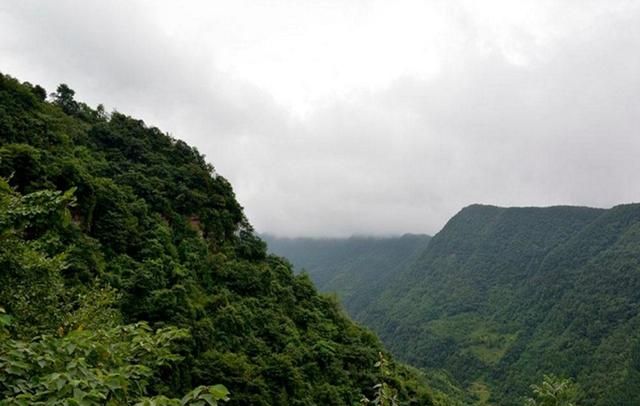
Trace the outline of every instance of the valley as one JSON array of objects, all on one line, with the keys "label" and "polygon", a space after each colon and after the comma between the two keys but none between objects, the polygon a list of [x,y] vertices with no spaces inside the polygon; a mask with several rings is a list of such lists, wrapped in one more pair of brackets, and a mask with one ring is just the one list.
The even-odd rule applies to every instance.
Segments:
[{"label": "valley", "polygon": [[[278,241],[269,245],[275,253],[288,256],[298,270],[305,269],[323,291],[333,291],[345,298],[345,307],[352,317],[375,331],[391,351],[401,359],[424,370],[443,369],[478,398],[488,399],[492,404],[517,405],[529,389],[529,385],[549,373],[575,378],[585,391],[583,405],[634,405],[640,401],[637,382],[640,341],[640,205],[624,205],[605,210],[580,207],[513,208],[473,205],[460,211],[431,240],[422,242],[417,255],[413,246],[401,266],[380,271],[382,284],[375,277],[376,267],[366,261],[372,254],[368,252],[351,260],[363,268],[346,266],[338,255],[332,256],[332,250],[319,249],[323,240],[315,241],[316,249],[327,254],[321,263],[316,258],[317,252],[309,252],[310,241]],[[342,280],[357,279],[359,272],[368,276],[359,280],[355,294],[348,284],[324,284],[335,274]],[[367,297],[367,304],[352,307],[350,299],[359,295]],[[370,249],[382,257],[387,254],[381,243]],[[341,241],[346,248],[353,243],[348,239]],[[398,243],[402,238],[386,240]]]}]

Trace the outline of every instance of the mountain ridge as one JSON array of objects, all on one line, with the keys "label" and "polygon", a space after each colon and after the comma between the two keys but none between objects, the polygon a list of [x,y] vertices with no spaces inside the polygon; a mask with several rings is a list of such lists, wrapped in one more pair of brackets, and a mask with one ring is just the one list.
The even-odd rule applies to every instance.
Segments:
[{"label": "mountain ridge", "polygon": [[[368,310],[369,317],[361,321],[379,333],[390,349],[402,359],[418,366],[445,368],[466,385],[488,379],[494,381],[494,400],[500,404],[516,404],[515,397],[523,395],[532,377],[551,372],[575,377],[595,397],[584,404],[607,404],[603,381],[593,380],[588,352],[576,353],[570,361],[558,341],[544,335],[545,331],[563,332],[562,323],[568,323],[567,315],[577,311],[588,299],[587,291],[597,291],[599,286],[608,283],[611,287],[606,295],[590,297],[605,309],[612,299],[637,309],[640,299],[629,287],[624,289],[606,273],[590,265],[612,250],[622,251],[625,247],[639,255],[637,229],[640,225],[640,204],[624,204],[605,209],[564,206],[544,208],[503,208],[475,205],[460,211],[430,242],[426,250],[414,265],[395,277]],[[590,305],[595,314],[581,318],[585,325],[608,324],[612,330],[599,329],[599,334],[606,336],[619,327],[617,322],[607,320]],[[579,326],[569,325],[564,333],[570,335],[575,342],[583,342],[582,335],[595,335],[587,347],[597,348],[605,338],[582,331]],[[637,276],[640,271],[636,257],[625,252],[631,287],[640,288]],[[623,256],[610,254],[608,260],[600,265],[606,270]],[[544,340],[555,344],[546,351],[536,346]],[[604,353],[603,358],[616,358],[614,353]],[[552,356],[560,357],[566,364],[551,360]],[[517,377],[504,375],[518,370]],[[636,323],[627,319],[619,323]],[[639,336],[630,333],[632,340]],[[624,247],[615,246],[624,241]],[[623,400],[621,404],[634,404]]]},{"label": "mountain ridge", "polygon": [[177,404],[186,392],[185,404],[203,404],[226,398],[228,388],[233,405],[352,405],[364,398],[390,398],[396,394],[403,405],[449,404],[446,394],[430,389],[423,375],[391,358],[374,334],[348,319],[335,299],[319,295],[307,276],[294,274],[289,262],[267,253],[265,243],[257,236],[237,200],[232,187],[195,148],[139,120],[118,112],[108,113],[75,100],[73,90],[63,84],[49,97],[44,89],[0,73],[0,265],[0,396],[23,404],[55,401],[67,404]]},{"label": "mountain ridge", "polygon": [[[501,405],[519,405],[531,382],[539,381],[543,374],[553,373],[575,379],[585,390],[581,405],[635,405],[639,401],[640,373],[637,352],[640,347],[640,210],[640,203],[619,204],[608,209],[565,205],[542,207],[504,207],[482,204],[469,205],[458,211],[410,262],[388,274],[384,284],[375,287],[359,284],[357,294],[367,294],[371,300],[357,309],[346,307],[356,319],[378,333],[389,349],[401,359],[427,371],[444,369],[479,398]],[[324,265],[328,271],[340,266],[338,262]]]}]

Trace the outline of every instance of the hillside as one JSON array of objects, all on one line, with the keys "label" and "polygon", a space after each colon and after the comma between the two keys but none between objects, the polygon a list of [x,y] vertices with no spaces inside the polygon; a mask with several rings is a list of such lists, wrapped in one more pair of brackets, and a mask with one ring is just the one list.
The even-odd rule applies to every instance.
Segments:
[{"label": "hillside", "polygon": [[477,395],[499,405],[519,405],[532,382],[539,382],[544,372],[574,378],[584,390],[580,405],[638,405],[640,399],[640,205],[621,205],[608,210],[572,207],[528,208],[503,208],[475,205],[462,209],[430,242],[427,248],[416,262],[388,282],[373,304],[362,312],[362,321],[376,331],[391,351],[401,359],[421,368],[443,368]]},{"label": "hillside", "polygon": [[230,391],[231,405],[354,405],[365,395],[370,399],[397,395],[402,405],[428,405],[445,396],[426,388],[419,373],[394,362],[383,363],[384,371],[375,365],[384,349],[373,334],[351,322],[333,299],[319,295],[306,275],[294,275],[289,262],[266,253],[265,244],[253,231],[229,184],[194,148],[137,119],[115,112],[108,115],[100,105],[95,109],[74,100],[74,92],[63,84],[48,102],[45,89],[0,74],[0,396],[9,404],[38,404],[43,401],[59,404],[122,404],[175,405],[179,397],[193,389],[182,404],[214,404]]},{"label": "hillside", "polygon": [[400,237],[375,237],[327,238],[279,238],[268,235],[263,236],[270,252],[285,257],[291,261],[297,271],[306,271],[320,291],[336,293],[350,315],[357,320],[365,316],[360,313],[369,306],[371,302],[385,286],[388,280],[414,262],[426,247],[430,237],[426,235],[417,235],[407,234]]}]

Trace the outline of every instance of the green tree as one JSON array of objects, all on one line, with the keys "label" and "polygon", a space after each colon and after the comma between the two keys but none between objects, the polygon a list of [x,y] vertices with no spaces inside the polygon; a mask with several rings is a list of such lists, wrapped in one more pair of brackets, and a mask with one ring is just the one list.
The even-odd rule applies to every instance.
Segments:
[{"label": "green tree", "polygon": [[66,266],[66,249],[60,241],[58,232],[70,223],[70,215],[66,207],[74,202],[73,190],[63,193],[44,190],[28,194],[23,196],[11,190],[5,180],[0,179],[0,269],[0,304],[17,321],[12,326],[13,333],[20,337],[29,337],[41,333],[54,331],[61,324],[65,303],[64,298],[66,294],[61,272]]},{"label": "green tree", "polygon": [[67,207],[74,202],[73,190],[63,193],[44,190],[25,195],[14,192],[0,177],[0,263],[3,271],[0,277],[0,393],[0,405],[30,405],[34,404],[67,405],[127,405],[137,403],[145,405],[216,405],[218,401],[228,399],[228,391],[222,386],[201,386],[188,393],[182,400],[150,395],[162,388],[158,374],[169,371],[184,358],[174,353],[177,342],[191,338],[187,330],[169,326],[155,330],[143,322],[124,326],[119,324],[119,312],[113,307],[119,298],[114,289],[93,287],[83,294],[71,295],[65,292],[61,271],[65,268],[67,251],[61,251],[53,231],[60,231],[69,225],[70,216]]},{"label": "green tree", "polygon": [[73,115],[77,115],[79,111],[79,105],[74,99],[75,91],[65,84],[60,84],[58,87],[56,92],[51,94],[51,98],[52,97],[55,104],[61,107],[66,114]]},{"label": "green tree", "polygon": [[360,404],[367,405],[371,404],[377,406],[398,406],[398,400],[397,391],[388,381],[391,374],[388,364],[388,362],[380,351],[378,355],[379,359],[377,363],[376,361],[375,367],[379,369],[380,377],[380,382],[373,386],[374,396],[373,400],[370,400],[364,396],[362,398]]},{"label": "green tree", "polygon": [[527,406],[575,406],[579,395],[579,387],[569,379],[560,378],[554,375],[545,375],[541,384],[531,386],[534,396],[526,399],[524,405]]}]

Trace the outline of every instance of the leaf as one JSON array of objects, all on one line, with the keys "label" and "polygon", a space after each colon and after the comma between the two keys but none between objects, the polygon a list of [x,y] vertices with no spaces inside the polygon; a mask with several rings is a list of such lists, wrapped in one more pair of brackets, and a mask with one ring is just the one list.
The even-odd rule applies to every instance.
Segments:
[{"label": "leaf", "polygon": [[219,384],[210,387],[209,391],[215,400],[223,400],[227,398],[230,393],[228,389],[223,385]]}]

